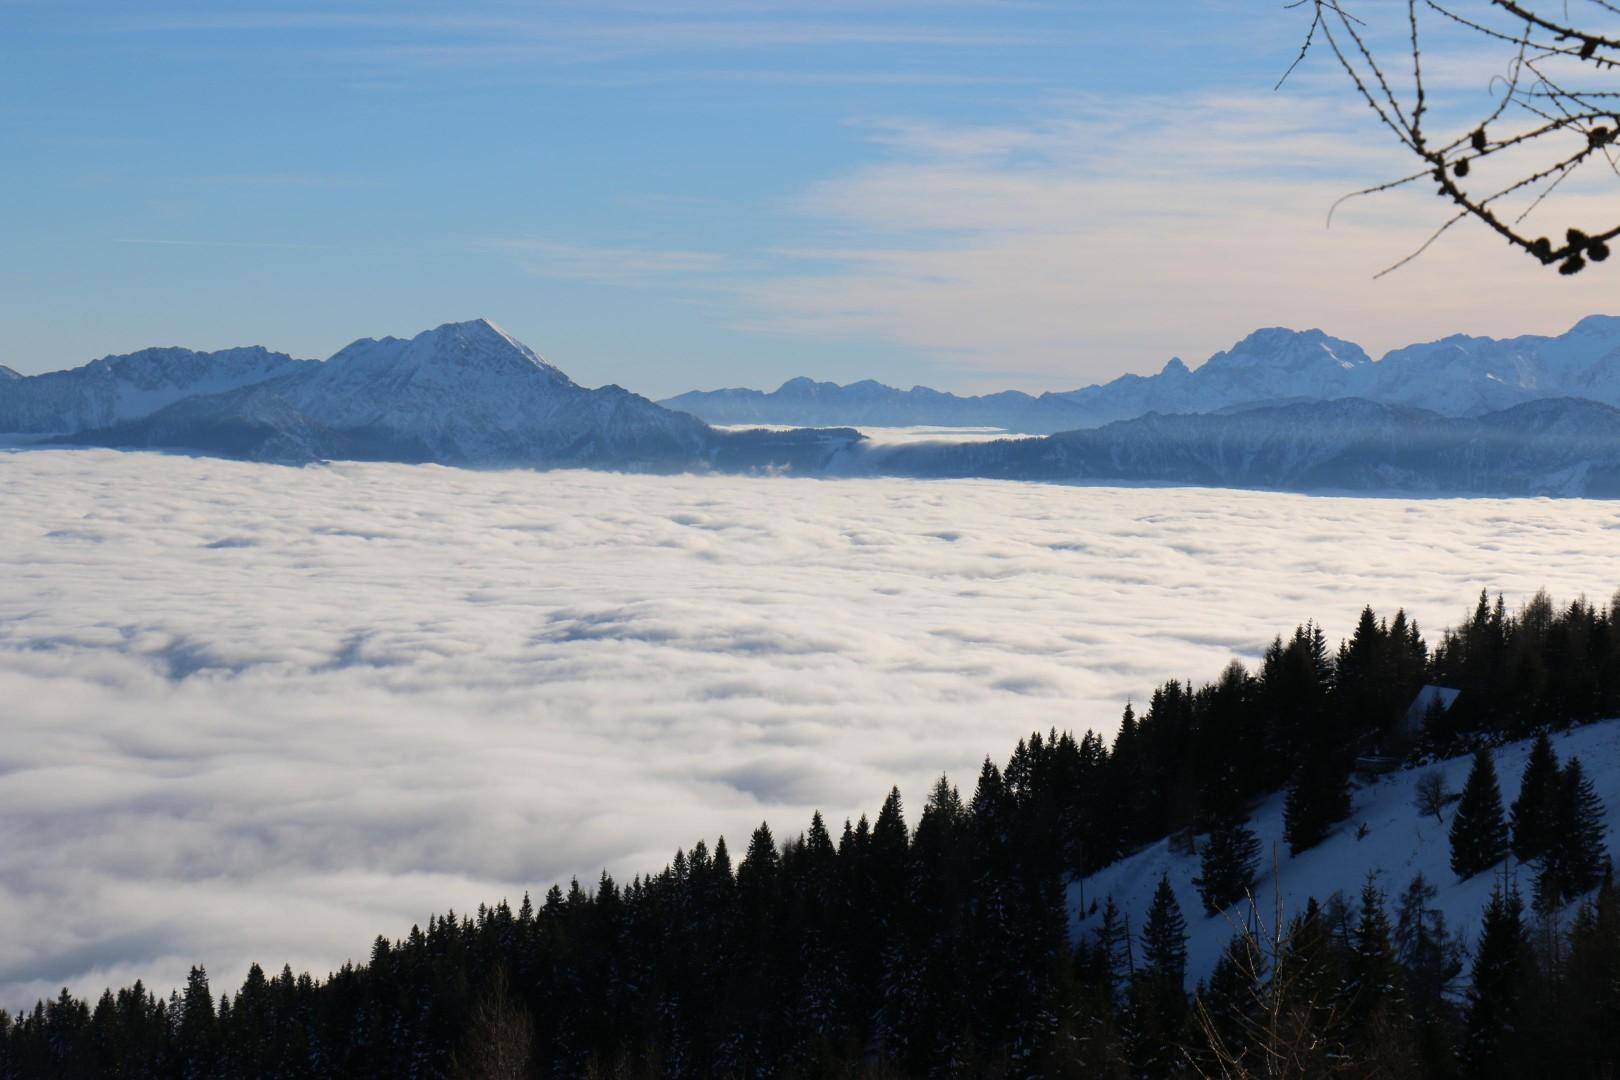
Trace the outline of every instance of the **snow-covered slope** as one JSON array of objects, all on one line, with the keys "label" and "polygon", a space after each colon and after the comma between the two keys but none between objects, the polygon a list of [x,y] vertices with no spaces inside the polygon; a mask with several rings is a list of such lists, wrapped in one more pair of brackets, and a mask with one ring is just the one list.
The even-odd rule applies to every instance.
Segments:
[{"label": "snow-covered slope", "polygon": [[1571,330],[1557,337],[1529,336],[1501,340],[1458,335],[1393,351],[1362,376],[1366,384],[1358,392],[1375,400],[1419,406],[1452,415],[1475,415],[1527,401],[1555,397],[1580,397],[1620,406],[1620,317],[1592,316],[1579,321]]},{"label": "snow-covered slope", "polygon": [[[1435,903],[1471,943],[1476,937],[1480,912],[1489,897],[1496,874],[1487,872],[1460,883],[1450,869],[1449,829],[1454,803],[1439,822],[1415,809],[1414,786],[1427,767],[1397,772],[1363,784],[1354,791],[1352,814],[1320,846],[1292,857],[1283,838],[1283,795],[1270,796],[1255,809],[1249,824],[1263,844],[1262,869],[1254,889],[1260,926],[1269,932],[1280,899],[1285,921],[1303,908],[1309,897],[1324,903],[1336,890],[1353,906],[1369,872],[1393,902],[1418,872],[1439,890]],[[1193,881],[1200,871],[1198,855],[1174,853],[1164,839],[1069,887],[1072,934],[1094,933],[1101,919],[1089,913],[1093,899],[1101,909],[1111,895],[1122,912],[1133,912],[1133,929],[1139,926],[1161,876],[1167,874],[1188,925],[1188,986],[1208,976],[1226,943],[1250,915],[1246,903],[1217,916],[1206,916]],[[1604,804],[1611,855],[1620,853],[1620,720],[1610,720],[1553,735],[1552,743],[1561,763],[1577,755]],[[1500,746],[1493,754],[1505,807],[1516,799],[1530,741]],[[1460,793],[1472,759],[1461,757],[1439,763],[1450,791]],[[1515,874],[1528,904],[1534,872],[1508,863],[1506,869]],[[1358,829],[1365,824],[1367,834],[1358,840]]]},{"label": "snow-covered slope", "polygon": [[189,397],[226,392],[295,373],[314,364],[255,346],[208,353],[179,348],[152,348],[129,354],[105,357],[75,369],[24,377],[5,369],[12,377],[0,376],[0,432],[71,433],[139,419]]},{"label": "snow-covered slope", "polygon": [[0,364],[0,381],[17,380],[24,378],[21,374],[10,368]]}]

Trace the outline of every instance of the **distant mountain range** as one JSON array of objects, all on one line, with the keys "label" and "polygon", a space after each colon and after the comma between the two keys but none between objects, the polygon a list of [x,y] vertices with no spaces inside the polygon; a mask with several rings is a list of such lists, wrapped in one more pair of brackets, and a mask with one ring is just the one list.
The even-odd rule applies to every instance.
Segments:
[{"label": "distant mountain range", "polygon": [[[293,464],[332,459],[432,462],[469,467],[586,467],[655,472],[776,472],[828,476],[984,477],[1066,482],[1140,482],[1301,490],[1620,497],[1620,410],[1605,402],[1620,397],[1620,319],[1590,317],[1559,338],[1455,339],[1396,351],[1375,364],[1358,347],[1313,331],[1262,330],[1192,372],[1175,362],[1154,378],[1129,377],[1072,394],[1027,398],[1024,407],[1084,409],[1091,418],[1124,412],[1129,416],[1048,435],[969,444],[941,441],[895,445],[872,441],[850,427],[726,431],[615,386],[584,388],[486,320],[448,324],[407,339],[358,340],[322,363],[250,347],[214,353],[155,348],[37,377],[0,376],[0,429],[52,444],[162,449]],[[871,401],[916,404],[943,397],[949,408],[967,410],[1007,397],[968,398],[855,384]],[[874,405],[867,423],[989,424],[964,411],[898,419]],[[824,398],[815,384],[802,384],[786,397]],[[1342,394],[1350,386],[1395,400]],[[1160,408],[1180,400],[1198,407]]]},{"label": "distant mountain range", "polygon": [[1477,416],[1534,400],[1573,396],[1620,407],[1620,317],[1592,316],[1558,337],[1530,336],[1501,340],[1460,335],[1394,350],[1375,363],[1360,346],[1313,330],[1262,329],[1192,370],[1176,358],[1153,376],[1128,375],[1079,390],[1032,395],[1011,391],[969,398],[922,387],[900,390],[869,380],[843,386],[796,377],[772,392],[742,389],[690,392],[660,402],[717,424],[896,426],[981,426],[1038,435],[1096,426],[1153,413],[1204,413],[1305,400],[1350,398],[1422,408],[1448,416]]}]

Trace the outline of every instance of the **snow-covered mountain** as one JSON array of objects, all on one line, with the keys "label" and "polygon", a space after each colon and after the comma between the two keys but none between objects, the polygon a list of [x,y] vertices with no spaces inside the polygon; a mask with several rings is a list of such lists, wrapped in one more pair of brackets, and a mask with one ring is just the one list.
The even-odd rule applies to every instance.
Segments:
[{"label": "snow-covered mountain", "polygon": [[[1264,933],[1271,930],[1279,903],[1285,920],[1302,910],[1309,897],[1324,903],[1338,890],[1352,906],[1369,872],[1392,905],[1418,872],[1438,890],[1435,902],[1451,927],[1462,930],[1470,943],[1476,941],[1480,913],[1497,878],[1489,871],[1459,883],[1449,866],[1449,831],[1454,805],[1440,822],[1416,810],[1414,786],[1426,768],[1397,772],[1362,784],[1353,793],[1353,813],[1321,845],[1292,857],[1283,838],[1283,794],[1271,795],[1256,807],[1249,821],[1265,852],[1253,891],[1260,911],[1250,914],[1246,904],[1211,917],[1204,913],[1193,879],[1199,874],[1199,855],[1173,851],[1169,840],[1162,840],[1070,886],[1071,934],[1094,933],[1101,918],[1090,910],[1094,900],[1100,910],[1111,895],[1121,911],[1147,911],[1160,877],[1167,874],[1187,923],[1189,984],[1208,977],[1227,941],[1253,916]],[[1551,741],[1561,763],[1578,756],[1606,809],[1606,828],[1612,854],[1620,834],[1620,720],[1609,720],[1554,735]],[[1507,743],[1492,753],[1505,805],[1516,799],[1530,742]],[[1461,757],[1438,763],[1449,791],[1460,792],[1472,759]],[[1502,866],[1515,875],[1528,903],[1533,873]]]},{"label": "snow-covered mountain", "polygon": [[22,377],[9,369],[0,369],[0,432],[73,433],[142,418],[174,403],[196,395],[221,393],[288,375],[312,365],[314,361],[300,360],[259,347],[242,347],[207,353],[181,348],[152,348],[125,355],[108,356],[75,369]]},{"label": "snow-covered mountain", "polygon": [[[1535,397],[1483,414],[1459,416],[1363,398],[1315,399],[1346,379],[1360,386],[1381,378],[1391,396],[1417,396],[1423,381],[1406,369],[1509,371],[1487,394],[1466,401],[1489,403],[1575,382],[1594,392],[1614,382],[1607,356],[1620,321],[1588,319],[1565,337],[1515,345],[1467,339],[1427,346],[1445,359],[1431,363],[1410,353],[1375,364],[1357,347],[1317,332],[1260,331],[1193,372],[1175,363],[1154,379],[1117,380],[1105,408],[1147,414],[1036,438],[974,443],[873,443],[851,429],[721,431],[616,386],[586,389],[486,320],[447,324],[413,337],[358,340],[324,362],[298,361],[257,348],[205,354],[167,348],[111,358],[68,372],[0,382],[0,412],[12,431],[68,431],[59,441],[129,448],[164,448],[282,462],[348,458],[476,466],[597,467],[643,470],[783,470],[812,475],[892,475],[1062,481],[1142,482],[1310,490],[1620,497],[1620,410],[1588,399]],[[1211,407],[1190,414],[1158,411],[1158,404],[1192,397]],[[855,389],[876,401],[893,394],[873,384]],[[1252,406],[1247,398],[1277,399],[1298,390],[1288,403]],[[815,399],[823,388],[803,383],[791,393]],[[1105,405],[1088,399],[1075,406],[1100,416]]]},{"label": "snow-covered mountain", "polygon": [[1385,402],[1417,405],[1451,415],[1476,415],[1526,401],[1554,397],[1581,397],[1620,406],[1620,317],[1591,315],[1558,337],[1528,336],[1501,340],[1457,335],[1437,341],[1394,350],[1363,376],[1362,395]]},{"label": "snow-covered mountain", "polygon": [[141,418],[77,433],[70,441],[108,446],[186,449],[266,461],[303,462],[326,458],[371,459],[476,466],[586,466],[663,470],[709,467],[722,460],[728,467],[820,467],[822,458],[860,437],[854,432],[819,432],[807,440],[790,433],[720,433],[688,414],[666,409],[619,387],[584,388],[486,319],[444,325],[411,338],[360,339],[323,362],[304,365],[286,375],[220,393],[189,397]]},{"label": "snow-covered mountain", "polygon": [[1152,413],[1200,413],[1297,401],[1357,397],[1384,404],[1414,406],[1450,416],[1477,416],[1534,400],[1576,396],[1620,407],[1620,317],[1592,315],[1557,337],[1532,335],[1502,340],[1461,336],[1395,349],[1375,363],[1359,346],[1316,330],[1261,329],[1192,370],[1176,358],[1152,376],[1126,375],[1104,384],[1036,397],[1015,392],[964,398],[918,386],[906,392],[868,381],[842,386],[794,378],[772,393],[737,389],[683,394],[664,402],[716,423],[993,426],[1012,432],[1043,434],[1099,425]]},{"label": "snow-covered mountain", "polygon": [[84,434],[83,441],[126,446],[166,446],[220,450],[255,459],[296,461],[317,458],[374,458],[470,465],[689,461],[703,453],[708,428],[695,418],[667,410],[618,387],[585,389],[485,319],[443,325],[408,339],[363,339],[292,375],[220,394],[193,397],[132,422]]},{"label": "snow-covered mountain", "polygon": [[1299,332],[1281,328],[1258,329],[1227,351],[1217,353],[1196,369],[1189,369],[1178,359],[1172,359],[1158,375],[1147,377],[1126,376],[1104,385],[1053,395],[1085,411],[1092,426],[1155,412],[1201,413],[1248,405],[1295,400],[1318,400],[1354,396],[1363,371],[1372,368],[1372,361],[1359,346],[1315,330]]},{"label": "snow-covered mountain", "polygon": [[1620,497],[1620,410],[1590,401],[1569,398],[1533,401],[1479,417],[1447,417],[1428,411],[1352,398],[1200,414],[1150,414],[1136,419],[1044,437],[968,444],[870,447],[854,459],[870,472],[932,477],[991,477],[1022,480],[1147,482],[1314,491],[1329,490],[1447,494]]}]

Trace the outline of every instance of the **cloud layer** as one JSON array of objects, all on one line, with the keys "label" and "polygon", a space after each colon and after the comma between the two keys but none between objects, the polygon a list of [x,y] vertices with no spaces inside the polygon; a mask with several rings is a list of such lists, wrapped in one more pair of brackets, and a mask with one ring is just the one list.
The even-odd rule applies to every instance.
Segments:
[{"label": "cloud layer", "polygon": [[1362,602],[1408,605],[1431,630],[1454,619],[1481,584],[1519,598],[1543,584],[1562,596],[1612,588],[1620,505],[1582,502],[1329,499],[1249,492],[1065,487],[1000,483],[636,477],[359,464],[297,470],[213,460],[89,451],[0,453],[0,920],[22,931],[0,937],[0,1005],[14,1007],[68,983],[82,994],[138,977],[167,988],[195,961],[233,984],[251,960],[325,971],[436,911],[541,889],[560,879],[653,870],[700,836],[739,839],[763,818],[795,831],[818,806],[834,821],[876,806],[892,782],[915,800],[942,770],[968,784],[984,753],[1001,758],[1031,728],[1112,728],[1122,704],[1167,677],[1211,678],[1231,655],[1253,656],[1275,632],[1312,615],[1344,634]]}]

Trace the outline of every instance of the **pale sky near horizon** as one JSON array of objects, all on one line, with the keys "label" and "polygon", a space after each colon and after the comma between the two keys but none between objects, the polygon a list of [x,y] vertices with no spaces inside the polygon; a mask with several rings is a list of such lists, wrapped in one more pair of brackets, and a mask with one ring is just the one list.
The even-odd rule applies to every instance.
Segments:
[{"label": "pale sky near horizon", "polygon": [[[446,321],[489,316],[585,384],[616,382],[652,396],[725,385],[773,387],[792,375],[957,389],[1064,389],[1161,366],[1173,354],[1195,364],[1260,325],[1318,326],[1373,353],[1450,333],[1555,333],[1593,312],[1620,313],[1614,264],[1563,280],[1473,230],[1455,232],[1411,268],[1373,280],[1445,217],[1427,191],[1359,201],[1323,225],[1338,195],[1400,174],[1405,164],[1322,55],[1274,92],[1304,33],[1303,15],[1278,3],[966,0],[563,0],[547,3],[282,2],[117,4],[104,0],[0,0],[0,362],[30,374],[159,343],[210,349],[247,343],[322,358],[356,337],[411,334]],[[1492,59],[1439,52],[1434,75],[1465,111],[1487,102]],[[1371,16],[1405,15],[1405,5],[1365,0]]]}]

